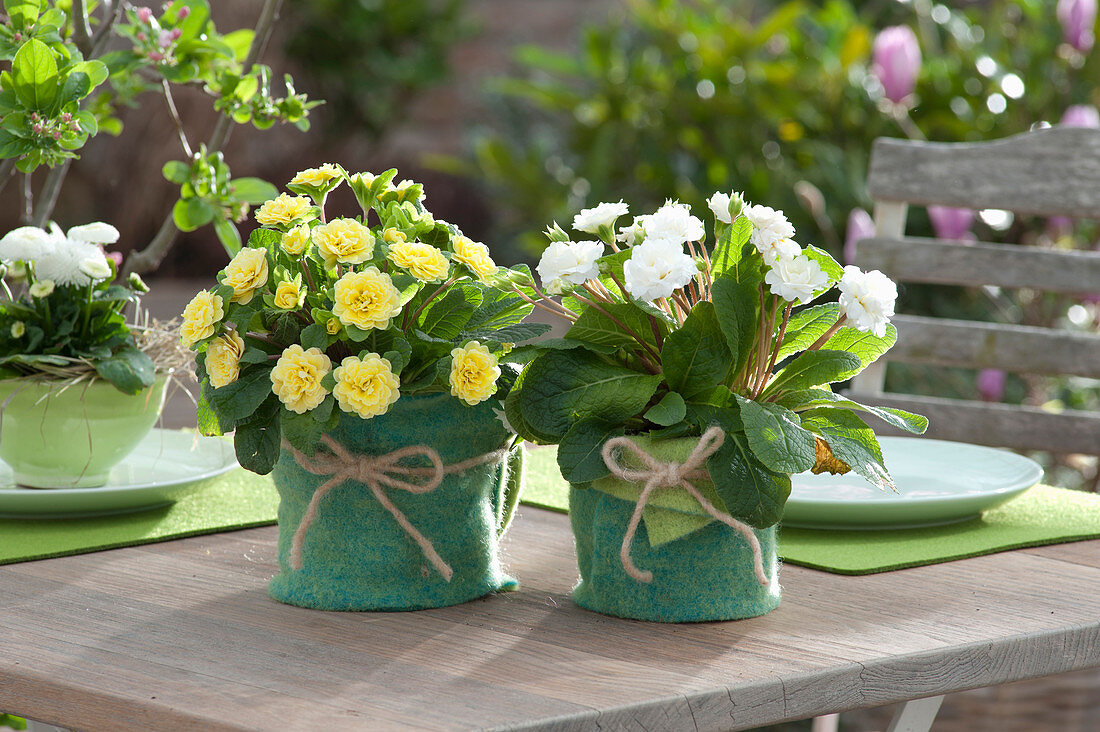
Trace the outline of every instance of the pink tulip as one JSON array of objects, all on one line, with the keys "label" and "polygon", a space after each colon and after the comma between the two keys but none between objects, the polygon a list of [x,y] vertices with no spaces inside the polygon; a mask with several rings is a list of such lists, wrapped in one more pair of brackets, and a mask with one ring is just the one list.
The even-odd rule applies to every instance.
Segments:
[{"label": "pink tulip", "polygon": [[908,26],[893,26],[882,30],[876,37],[873,44],[872,61],[872,71],[881,83],[886,97],[895,103],[899,103],[913,92],[921,65],[921,53],[917,37]]},{"label": "pink tulip", "polygon": [[1094,107],[1090,105],[1073,105],[1066,109],[1059,123],[1059,126],[1068,127],[1093,128],[1100,128],[1100,112]]},{"label": "pink tulip", "polygon": [[1058,0],[1056,11],[1057,18],[1062,27],[1064,41],[1082,53],[1090,52],[1094,42],[1093,30],[1095,25],[1097,13],[1097,0]]},{"label": "pink tulip", "polygon": [[854,264],[856,253],[857,241],[875,236],[876,231],[872,217],[862,208],[851,209],[847,222],[846,233],[843,249],[844,264]]},{"label": "pink tulip", "polygon": [[976,384],[979,394],[984,401],[996,402],[1001,400],[1004,394],[1006,382],[1006,373],[998,369],[983,369],[978,374],[976,380]]},{"label": "pink tulip", "polygon": [[975,212],[969,209],[929,205],[927,209],[933,228],[937,237],[942,239],[968,241],[976,238],[970,230],[974,222]]}]

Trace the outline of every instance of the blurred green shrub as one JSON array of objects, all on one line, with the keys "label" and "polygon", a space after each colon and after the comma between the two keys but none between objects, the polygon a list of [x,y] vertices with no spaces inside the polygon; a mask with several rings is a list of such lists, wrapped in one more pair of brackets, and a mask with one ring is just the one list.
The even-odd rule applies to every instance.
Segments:
[{"label": "blurred green shrub", "polygon": [[[565,220],[582,207],[621,196],[645,210],[672,196],[698,207],[713,190],[744,190],[747,198],[785,209],[804,240],[838,252],[849,210],[868,204],[863,184],[871,141],[878,136],[923,135],[945,141],[1002,137],[1060,117],[1070,104],[1096,101],[1097,60],[1061,42],[1057,19],[1049,2],[992,0],[957,10],[925,0],[902,2],[831,0],[823,3],[709,0],[625,0],[624,11],[586,30],[577,52],[557,53],[533,46],[518,50],[519,73],[495,84],[501,123],[478,140],[469,172],[483,180],[500,214],[501,235],[535,250],[541,246],[538,233],[550,220]],[[925,58],[908,115],[887,100],[869,65],[875,31],[891,24],[908,24],[916,31]]]},{"label": "blurred green shrub", "polygon": [[400,112],[410,96],[423,87],[440,82],[449,76],[448,52],[466,33],[464,18],[465,0],[311,0],[311,2],[288,3],[285,7],[287,25],[291,28],[285,47],[286,56],[302,66],[301,75],[309,80],[311,88],[321,90],[327,101],[327,133],[336,134],[358,127],[375,139],[402,116]]}]

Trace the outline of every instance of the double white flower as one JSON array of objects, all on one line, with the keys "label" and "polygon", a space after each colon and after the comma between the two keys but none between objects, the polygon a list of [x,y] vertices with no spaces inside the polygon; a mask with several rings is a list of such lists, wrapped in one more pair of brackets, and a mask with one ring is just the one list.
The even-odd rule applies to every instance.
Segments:
[{"label": "double white flower", "polygon": [[655,240],[659,239],[668,240],[678,245],[701,240],[705,234],[703,222],[691,214],[690,207],[686,204],[671,201],[667,201],[664,205],[651,215],[639,218],[646,240]]},{"label": "double white flower", "polygon": [[838,286],[840,291],[839,304],[841,312],[856,329],[880,337],[885,335],[889,319],[893,316],[897,294],[896,284],[880,271],[861,272],[857,267],[849,265],[844,268],[844,273]]},{"label": "double white flower", "polygon": [[107,279],[112,272],[100,245],[118,242],[119,232],[114,226],[100,222],[96,222],[71,228],[67,233],[51,222],[49,231],[33,226],[20,227],[6,234],[0,241],[0,260],[7,262],[33,262],[37,278],[45,280],[51,280],[58,285],[70,285],[85,286],[91,282]]},{"label": "double white flower", "polygon": [[818,262],[802,254],[793,257],[777,259],[765,275],[765,281],[769,286],[773,294],[789,302],[805,304],[814,298],[815,294],[826,289],[830,283],[828,275],[822,271]]},{"label": "double white flower", "polygon": [[550,244],[544,252],[536,269],[545,288],[552,294],[561,294],[565,288],[565,284],[579,285],[599,276],[597,261],[603,254],[605,248],[602,243],[592,241],[570,242],[555,241]]},{"label": "double white flower", "polygon": [[584,209],[574,217],[573,228],[578,231],[598,235],[601,227],[611,230],[617,218],[627,214],[629,209],[627,204],[621,201],[617,203],[603,202],[592,208]]},{"label": "double white flower", "polygon": [[762,253],[775,246],[780,241],[793,239],[795,232],[793,225],[788,221],[783,212],[761,205],[749,205],[744,208],[744,214],[753,226],[750,242]]},{"label": "double white flower", "polygon": [[682,244],[671,239],[647,238],[644,242],[634,247],[628,260],[624,262],[623,269],[626,289],[631,296],[642,301],[651,302],[657,299],[670,296],[676,290],[687,285],[695,276],[698,270],[694,259],[685,253]]}]

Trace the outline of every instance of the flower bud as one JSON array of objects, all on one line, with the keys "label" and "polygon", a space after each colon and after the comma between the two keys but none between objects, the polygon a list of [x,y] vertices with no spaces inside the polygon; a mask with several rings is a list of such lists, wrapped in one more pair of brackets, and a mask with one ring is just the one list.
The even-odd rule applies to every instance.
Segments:
[{"label": "flower bud", "polygon": [[26,329],[24,321],[15,321],[10,328],[11,337],[16,339],[21,338],[24,334]]},{"label": "flower bud", "polygon": [[150,289],[137,272],[131,272],[128,277],[128,283],[132,290],[142,293],[147,293]]},{"label": "flower bud", "polygon": [[1100,112],[1097,108],[1090,105],[1074,105],[1067,108],[1058,125],[1065,127],[1100,128]]},{"label": "flower bud", "polygon": [[1056,16],[1062,28],[1064,41],[1083,54],[1090,51],[1094,42],[1093,29],[1096,21],[1097,11],[1097,0],[1059,0],[1056,7]]},{"label": "flower bud", "polygon": [[552,226],[548,226],[544,233],[551,242],[566,242],[570,240],[569,235],[561,229],[561,227],[555,222]]},{"label": "flower bud", "polygon": [[147,41],[148,37],[144,32],[139,32],[136,36],[137,40],[141,42],[143,42]]},{"label": "flower bud", "polygon": [[138,18],[140,22],[145,23],[149,23],[152,17],[152,10],[147,7],[139,7],[136,12]]},{"label": "flower bud", "polygon": [[744,208],[746,203],[742,192],[733,192],[731,195],[728,210],[730,215],[731,221],[736,221]]},{"label": "flower bud", "polygon": [[970,230],[974,222],[975,212],[969,209],[940,206],[927,206],[928,214],[937,237],[943,239],[963,241],[974,240],[975,237]]},{"label": "flower bud", "polygon": [[1000,401],[1004,394],[1006,382],[1006,374],[1003,370],[995,369],[983,369],[978,374],[976,380],[976,386],[982,400],[986,401],[995,402]]},{"label": "flower bud", "polygon": [[84,260],[79,266],[79,270],[94,281],[101,281],[109,279],[112,275],[113,271],[111,266],[104,257],[91,257]]},{"label": "flower bud", "polygon": [[33,298],[39,299],[47,297],[55,291],[55,284],[53,280],[47,279],[43,279],[30,286],[29,293]]},{"label": "flower bud", "polygon": [[177,14],[177,20],[182,21],[188,17],[190,13],[190,8],[185,6],[181,7]]},{"label": "flower bud", "polygon": [[874,237],[876,231],[874,221],[870,215],[862,208],[851,209],[847,222],[846,233],[843,249],[844,264],[854,264],[857,248],[857,242],[863,239]]},{"label": "flower bud", "polygon": [[877,77],[883,88],[884,95],[893,102],[900,103],[914,91],[921,64],[921,53],[918,41],[912,30],[906,26],[893,26],[882,30],[876,37],[873,44],[872,59],[872,73]]}]

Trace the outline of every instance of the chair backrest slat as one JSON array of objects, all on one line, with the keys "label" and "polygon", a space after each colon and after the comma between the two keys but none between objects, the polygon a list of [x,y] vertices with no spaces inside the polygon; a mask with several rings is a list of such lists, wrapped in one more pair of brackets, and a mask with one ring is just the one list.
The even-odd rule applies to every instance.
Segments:
[{"label": "chair backrest slat", "polygon": [[1017,373],[1054,375],[1059,374],[1100,378],[1100,336],[1090,333],[1059,331],[1045,328],[901,315],[892,319],[898,330],[898,341],[888,355],[891,361],[975,368],[999,368]]},{"label": "chair backrest slat", "polygon": [[[1086,412],[1051,413],[1034,407],[896,394],[869,394],[853,391],[847,395],[857,401],[902,409],[927,416],[930,423],[925,437],[1026,450],[1041,450],[1059,453],[1097,454],[1100,450],[1097,439],[1100,434],[1100,413]],[[878,421],[874,426],[876,433],[888,435],[906,435]],[[868,416],[869,423],[875,419]]]},{"label": "chair backrest slat", "polygon": [[880,138],[874,142],[868,177],[868,190],[875,201],[891,201],[922,205],[935,204],[982,209],[987,208],[1004,209],[1025,214],[1061,215],[1091,218],[1100,216],[1100,135],[1096,130],[1077,128],[1051,128],[1022,134],[991,142],[969,143],[932,143]]},{"label": "chair backrest slat", "polygon": [[1075,294],[1100,293],[1100,253],[1083,251],[1055,251],[1015,245],[950,242],[919,237],[891,238],[876,238],[858,242],[859,262],[864,269],[879,269],[897,281],[968,286],[991,285],[1009,288],[1027,287],[1052,292]]},{"label": "chair backrest slat", "polygon": [[[856,263],[864,269],[879,269],[900,282],[1030,289],[1067,294],[1100,294],[1100,253],[1011,245],[946,241],[904,236],[909,204],[924,206],[934,204],[975,209],[1004,209],[1020,214],[1100,219],[1100,130],[1053,127],[991,142],[967,143],[934,143],[884,139],[874,141],[867,184],[875,205],[876,236],[858,243]],[[898,342],[888,355],[852,381],[851,393],[872,403],[907,409],[930,417],[929,436],[995,446],[1100,455],[1100,413],[1071,411],[1054,414],[1032,407],[889,393],[883,392],[887,360],[975,368],[997,368],[1023,374],[1056,374],[1100,378],[1100,335],[1026,326],[898,315],[894,320],[899,332]]]}]

